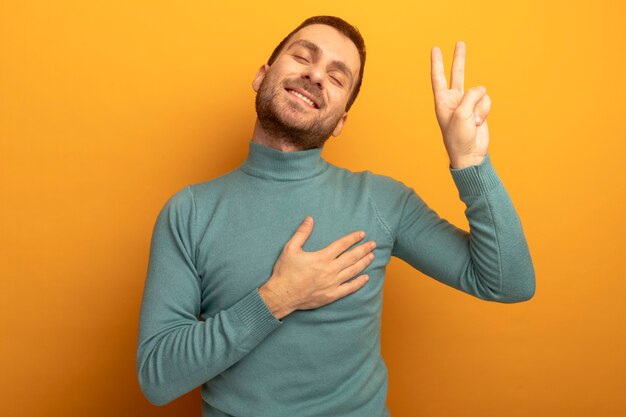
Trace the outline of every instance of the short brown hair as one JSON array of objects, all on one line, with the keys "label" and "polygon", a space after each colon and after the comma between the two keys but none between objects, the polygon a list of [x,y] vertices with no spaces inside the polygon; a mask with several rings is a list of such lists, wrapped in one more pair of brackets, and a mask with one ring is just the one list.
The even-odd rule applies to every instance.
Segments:
[{"label": "short brown hair", "polygon": [[358,29],[342,19],[334,16],[313,16],[304,21],[284,38],[273,51],[268,61],[267,65],[272,65],[287,42],[294,34],[304,27],[315,24],[322,24],[330,26],[334,28],[350,39],[356,45],[360,58],[360,69],[356,85],[353,90],[346,105],[346,111],[348,111],[354,102],[360,90],[362,82],[366,57],[365,43]]}]

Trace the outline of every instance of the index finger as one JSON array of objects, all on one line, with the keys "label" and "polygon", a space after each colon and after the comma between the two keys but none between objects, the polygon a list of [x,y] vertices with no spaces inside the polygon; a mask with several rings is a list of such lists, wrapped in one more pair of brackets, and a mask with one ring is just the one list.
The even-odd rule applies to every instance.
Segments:
[{"label": "index finger", "polygon": [[447,81],[445,76],[443,60],[442,53],[439,47],[436,46],[431,49],[431,77],[433,92],[436,96],[438,92],[441,92],[447,90]]},{"label": "index finger", "polygon": [[326,247],[320,251],[327,255],[333,259],[337,258],[340,255],[344,252],[350,247],[361,240],[365,237],[365,233],[362,231],[357,231],[344,236],[341,238],[333,242]]}]

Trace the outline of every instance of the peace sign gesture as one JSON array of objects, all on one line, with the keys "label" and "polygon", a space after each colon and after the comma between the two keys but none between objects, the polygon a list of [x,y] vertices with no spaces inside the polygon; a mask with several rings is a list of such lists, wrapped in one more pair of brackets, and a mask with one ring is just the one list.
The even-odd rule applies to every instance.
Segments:
[{"label": "peace sign gesture", "polygon": [[487,154],[489,135],[486,119],[491,106],[491,101],[484,86],[473,87],[466,92],[464,91],[465,45],[463,41],[456,42],[451,74],[451,82],[449,90],[444,70],[443,59],[441,51],[438,47],[433,47],[431,51],[431,75],[436,115],[443,137],[452,168],[462,168],[480,163]]}]

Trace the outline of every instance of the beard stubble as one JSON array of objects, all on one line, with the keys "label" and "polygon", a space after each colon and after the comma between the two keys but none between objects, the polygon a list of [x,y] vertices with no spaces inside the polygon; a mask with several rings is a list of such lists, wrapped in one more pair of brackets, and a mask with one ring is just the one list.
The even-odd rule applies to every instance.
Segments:
[{"label": "beard stubble", "polygon": [[[255,105],[258,118],[261,125],[267,134],[293,145],[302,150],[322,147],[325,142],[331,135],[343,115],[324,119],[317,117],[306,123],[298,124],[290,121],[280,106],[281,99],[277,96],[287,91],[282,83],[272,83],[268,76],[262,81],[256,96]],[[285,111],[300,112],[305,113],[303,106],[307,104],[288,101],[284,104],[290,108]],[[314,95],[311,84],[303,81],[294,81],[290,85],[298,86]],[[322,109],[311,109],[318,112]]]}]

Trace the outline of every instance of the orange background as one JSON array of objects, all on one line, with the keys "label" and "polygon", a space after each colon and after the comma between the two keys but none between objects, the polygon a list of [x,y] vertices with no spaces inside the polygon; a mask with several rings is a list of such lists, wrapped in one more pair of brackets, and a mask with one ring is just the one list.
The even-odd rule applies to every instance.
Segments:
[{"label": "orange background", "polygon": [[198,389],[162,408],[149,405],[139,390],[135,370],[137,326],[151,233],[157,214],[169,196],[186,185],[205,181],[236,167],[245,157],[255,117],[252,77],[282,37],[309,15],[334,13],[357,25],[366,39],[368,57],[363,88],[341,136],[330,140],[323,154],[329,162],[355,170],[367,169],[394,177],[415,188],[431,207],[459,226],[466,227],[463,210],[447,168],[447,159],[435,118],[429,76],[431,46],[441,46],[448,72],[455,40],[467,42],[466,87],[485,84],[494,104],[489,117],[492,159],[522,218],[537,273],[537,294],[530,302],[511,305],[484,302],[444,286],[395,259],[388,268],[383,323],[383,352],[390,371],[389,406],[393,416],[626,416],[626,328],[624,243],[626,126],[624,122],[626,7],[623,1],[388,1],[367,5],[360,1],[274,2],[36,1],[4,0],[0,5],[0,308],[2,323],[0,376],[3,416],[201,416]]}]

